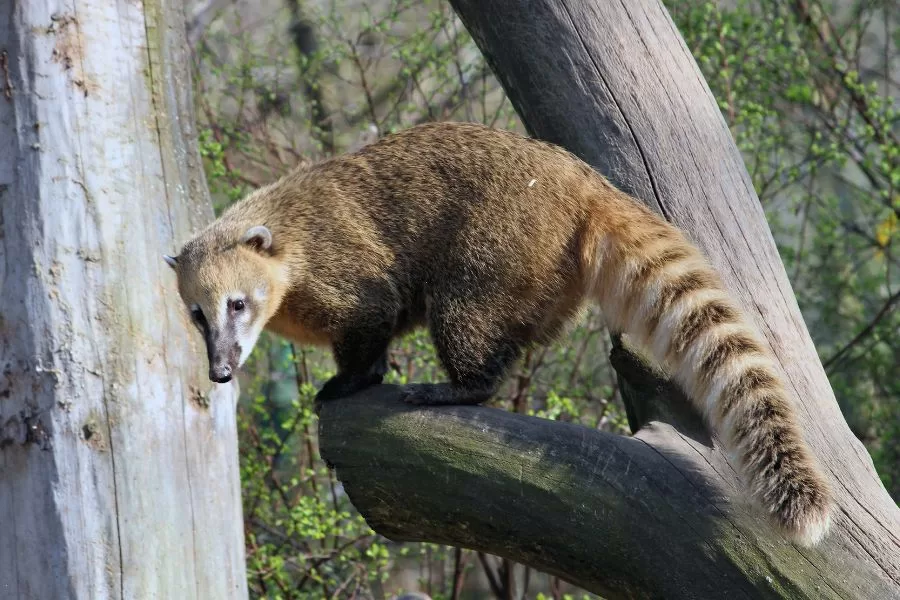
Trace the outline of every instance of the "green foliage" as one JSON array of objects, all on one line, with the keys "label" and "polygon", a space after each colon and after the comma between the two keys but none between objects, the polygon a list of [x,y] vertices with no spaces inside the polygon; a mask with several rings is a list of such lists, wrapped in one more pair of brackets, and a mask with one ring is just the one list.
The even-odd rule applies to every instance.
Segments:
[{"label": "green foliage", "polygon": [[[745,0],[725,5],[697,0],[668,0],[667,5],[712,90],[748,166],[804,315],[848,423],[869,449],[889,491],[900,498],[900,381],[894,374],[898,356],[897,268],[896,243],[900,210],[900,145],[898,139],[897,75],[883,57],[900,44],[900,28],[888,16],[897,1],[859,3],[840,11],[819,4]],[[427,120],[473,120],[522,131],[522,126],[468,34],[443,1],[355,0],[345,3],[286,2],[267,4],[268,18],[246,23],[239,8],[226,8],[207,26],[194,50],[201,151],[217,211],[303,160],[351,150],[382,135]],[[482,598],[499,591],[478,581],[478,573],[502,583],[509,568],[536,598],[588,598],[570,585],[501,560],[431,544],[392,544],[370,530],[352,507],[340,484],[320,460],[311,403],[316,390],[334,371],[327,351],[299,348],[265,335],[243,375],[239,422],[249,588],[255,598],[379,597],[406,589],[424,590],[434,598]],[[614,375],[608,363],[609,339],[596,313],[591,313],[559,343],[529,352],[493,403],[510,410],[627,434],[627,422]],[[443,378],[425,331],[408,334],[393,350],[390,382],[431,381]]]}]

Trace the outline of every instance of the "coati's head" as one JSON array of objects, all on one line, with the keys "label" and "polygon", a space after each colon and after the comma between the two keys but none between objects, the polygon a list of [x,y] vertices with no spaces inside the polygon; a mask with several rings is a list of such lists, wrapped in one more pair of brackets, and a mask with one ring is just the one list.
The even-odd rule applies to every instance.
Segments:
[{"label": "coati's head", "polygon": [[214,229],[207,230],[188,242],[177,257],[165,256],[165,261],[176,271],[179,292],[195,325],[204,337],[209,363],[209,378],[216,383],[226,383],[249,356],[264,326],[277,310],[284,295],[287,273],[283,264],[273,256],[273,240],[271,231],[263,226],[254,226],[242,234],[230,237],[221,231]]}]

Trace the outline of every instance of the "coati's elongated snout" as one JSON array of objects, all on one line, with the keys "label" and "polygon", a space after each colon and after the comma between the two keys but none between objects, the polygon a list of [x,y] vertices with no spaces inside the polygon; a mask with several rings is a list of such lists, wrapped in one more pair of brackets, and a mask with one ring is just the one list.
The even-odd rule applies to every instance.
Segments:
[{"label": "coati's elongated snout", "polygon": [[177,257],[165,256],[166,263],[174,269],[178,278],[179,294],[187,307],[192,321],[202,335],[206,346],[210,380],[217,383],[227,383],[248,358],[264,326],[277,309],[283,295],[284,269],[272,257],[273,247],[272,232],[265,226],[256,226],[240,233],[231,234],[216,230],[206,231],[188,242]]},{"label": "coati's elongated snout", "polygon": [[[236,334],[235,319],[228,319],[224,330],[209,328],[204,332],[204,340],[206,345],[209,368],[209,380],[218,383],[227,383],[242,364],[241,358],[243,354],[241,341]],[[231,303],[245,304],[240,299]],[[255,339],[251,343],[251,349],[255,343]]]}]

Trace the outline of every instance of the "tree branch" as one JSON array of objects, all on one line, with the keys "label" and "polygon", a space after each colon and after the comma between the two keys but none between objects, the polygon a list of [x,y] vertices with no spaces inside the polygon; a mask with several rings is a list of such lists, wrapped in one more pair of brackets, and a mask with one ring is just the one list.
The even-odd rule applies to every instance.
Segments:
[{"label": "tree branch", "polygon": [[[321,454],[332,465],[354,505],[376,531],[395,541],[427,541],[465,547],[515,560],[558,576],[606,597],[851,598],[895,596],[900,588],[877,583],[860,596],[857,578],[845,579],[860,563],[837,543],[822,552],[798,549],[779,537],[741,496],[734,474],[716,448],[668,425],[652,422],[631,438],[489,408],[461,406],[423,409],[401,403],[395,385],[374,387],[358,396],[325,403],[320,415]],[[842,564],[839,576],[827,564]]]},{"label": "tree branch", "polygon": [[692,436],[709,444],[709,436],[700,416],[680,390],[666,378],[665,374],[633,348],[624,343],[620,335],[613,336],[610,360],[616,372],[626,408],[630,428],[634,434],[654,420],[669,423],[690,432]]}]

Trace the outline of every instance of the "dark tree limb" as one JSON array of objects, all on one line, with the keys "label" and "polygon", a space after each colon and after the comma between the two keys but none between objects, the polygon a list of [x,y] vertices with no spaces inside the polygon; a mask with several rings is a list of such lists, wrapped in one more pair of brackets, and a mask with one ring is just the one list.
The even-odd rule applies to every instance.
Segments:
[{"label": "dark tree limb", "polygon": [[426,540],[474,548],[524,562],[611,597],[720,598],[900,598],[900,511],[884,489],[862,444],[855,438],[842,417],[803,320],[744,164],[710,91],[669,16],[658,0],[595,2],[587,0],[480,1],[451,0],[533,135],[563,145],[687,232],[720,271],[727,286],[767,338],[791,386],[804,434],[832,480],[838,505],[831,534],[816,549],[800,549],[786,542],[749,502],[723,452],[662,376],[622,347],[615,348],[611,359],[623,380],[630,421],[639,432],[628,438],[479,407],[412,409],[401,404],[389,386],[325,406],[320,421],[322,455],[336,470],[353,502],[375,530],[397,540]]},{"label": "dark tree limb", "polygon": [[609,359],[616,372],[626,410],[630,428],[634,434],[652,421],[661,421],[675,425],[708,442],[708,434],[700,416],[679,389],[666,378],[666,374],[638,351],[626,345],[620,336],[616,334],[613,338],[613,344]]},{"label": "dark tree limb", "polygon": [[798,549],[774,534],[753,506],[742,499],[733,471],[708,438],[697,439],[664,423],[652,422],[631,438],[483,407],[417,408],[400,403],[394,386],[379,386],[362,395],[326,403],[320,417],[321,450],[354,504],[374,530],[395,541],[427,541],[465,547],[517,560],[609,597],[722,598],[892,598],[898,589],[884,580],[862,581],[859,576],[862,560],[831,544],[823,551]]}]

